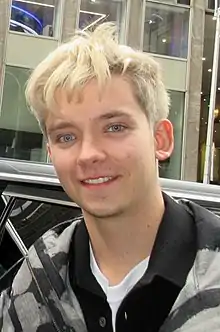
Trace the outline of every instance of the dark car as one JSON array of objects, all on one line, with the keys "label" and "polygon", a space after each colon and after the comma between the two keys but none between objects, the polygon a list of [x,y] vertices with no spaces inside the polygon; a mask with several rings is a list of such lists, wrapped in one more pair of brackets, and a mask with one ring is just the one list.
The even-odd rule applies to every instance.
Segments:
[{"label": "dark car", "polygon": [[[81,214],[80,208],[73,202],[69,199],[61,187],[59,182],[55,174],[53,166],[48,164],[40,164],[28,162],[22,162],[4,159],[0,161],[0,188],[1,192],[0,207],[0,291],[9,286],[16,272],[28,253],[28,249],[35,241],[35,240],[49,229],[62,222],[72,219]],[[206,185],[197,183],[165,179],[160,179],[163,190],[174,198],[191,200],[207,208],[217,215],[220,215],[220,186]]]}]

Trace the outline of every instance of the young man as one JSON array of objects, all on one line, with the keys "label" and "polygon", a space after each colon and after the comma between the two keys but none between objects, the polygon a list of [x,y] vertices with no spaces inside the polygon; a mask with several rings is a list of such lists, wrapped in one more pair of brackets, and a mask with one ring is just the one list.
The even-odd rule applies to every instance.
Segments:
[{"label": "young man", "polygon": [[54,331],[123,332],[136,331],[185,332],[220,331],[220,253],[220,223],[218,218],[197,205],[187,202],[176,202],[161,191],[158,179],[158,162],[171,156],[173,148],[173,131],[171,123],[167,120],[169,109],[169,99],[161,78],[160,70],[156,62],[146,54],[118,44],[114,25],[102,24],[91,34],[79,33],[68,43],[61,46],[51,54],[34,70],[27,87],[27,99],[47,139],[48,150],[58,176],[65,191],[82,209],[83,217],[73,222],[65,223],[46,233],[30,250],[29,256],[16,276],[11,289],[4,292],[1,298],[1,331],[47,332]]}]

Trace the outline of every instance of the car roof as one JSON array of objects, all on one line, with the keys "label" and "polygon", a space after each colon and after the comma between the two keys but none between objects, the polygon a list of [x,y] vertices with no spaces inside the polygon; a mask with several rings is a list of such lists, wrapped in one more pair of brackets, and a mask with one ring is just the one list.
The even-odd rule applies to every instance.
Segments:
[{"label": "car roof", "polygon": [[[0,181],[2,180],[7,181],[10,185],[14,184],[25,186],[25,184],[32,187],[39,187],[42,189],[44,188],[53,192],[54,186],[62,191],[60,183],[56,175],[54,168],[52,164],[39,163],[26,161],[19,161],[8,159],[0,159]],[[169,179],[160,178],[160,183],[163,190],[171,196],[178,198],[207,201],[220,203],[220,186],[193,182]],[[69,201],[69,200],[65,194],[63,199]]]}]

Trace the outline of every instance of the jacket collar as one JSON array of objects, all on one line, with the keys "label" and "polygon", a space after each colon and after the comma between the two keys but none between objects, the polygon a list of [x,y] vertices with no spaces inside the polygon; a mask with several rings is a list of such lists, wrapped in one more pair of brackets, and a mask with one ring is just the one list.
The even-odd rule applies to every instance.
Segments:
[{"label": "jacket collar", "polygon": [[[158,232],[149,262],[149,266],[144,276],[141,280],[141,285],[148,283],[156,276],[159,276],[168,280],[181,288],[183,287],[187,276],[193,264],[196,253],[196,230],[193,216],[186,209],[183,204],[179,204],[164,193],[165,212],[159,228]],[[73,286],[75,285],[100,295],[103,293],[90,269],[89,242],[89,236],[84,222],[81,222],[77,228],[70,249],[73,254],[70,264],[70,277]]]}]

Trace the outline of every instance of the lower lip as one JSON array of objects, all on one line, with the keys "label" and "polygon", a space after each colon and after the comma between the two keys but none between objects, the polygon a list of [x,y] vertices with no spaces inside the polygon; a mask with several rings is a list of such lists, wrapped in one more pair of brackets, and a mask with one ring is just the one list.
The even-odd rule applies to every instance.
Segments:
[{"label": "lower lip", "polygon": [[114,177],[114,178],[106,182],[91,184],[93,183],[88,183],[82,182],[80,183],[84,186],[83,187],[90,189],[96,189],[106,187],[110,185],[118,179],[118,177]]}]

